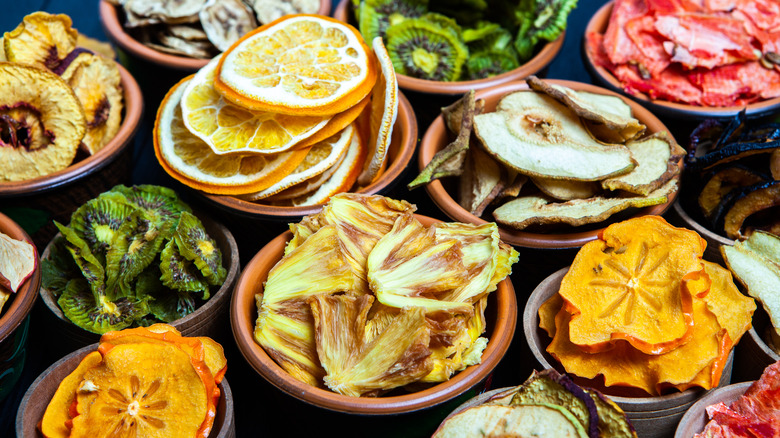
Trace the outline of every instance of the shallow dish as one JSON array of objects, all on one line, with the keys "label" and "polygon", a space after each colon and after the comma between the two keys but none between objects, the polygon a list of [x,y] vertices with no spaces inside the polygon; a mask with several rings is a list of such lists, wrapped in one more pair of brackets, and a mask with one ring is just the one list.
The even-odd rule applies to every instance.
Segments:
[{"label": "shallow dish", "polygon": [[751,381],[733,384],[712,390],[690,407],[681,420],[673,438],[689,438],[702,431],[710,419],[705,412],[708,406],[722,402],[728,405],[738,399],[754,383]]},{"label": "shallow dish", "polygon": [[[498,284],[498,289],[489,296],[486,314],[488,344],[482,355],[482,364],[471,366],[456,374],[449,380],[423,390],[406,394],[381,397],[349,397],[320,388],[313,387],[293,378],[276,363],[254,339],[253,335],[257,311],[254,295],[261,291],[270,269],[281,259],[286,243],[293,235],[288,231],[275,238],[259,251],[245,267],[236,284],[230,308],[231,323],[235,340],[243,356],[260,375],[282,391],[307,403],[330,410],[354,414],[379,415],[406,413],[434,406],[454,398],[477,384],[487,377],[499,362],[511,343],[517,319],[517,306],[513,287],[508,277]],[[439,221],[425,216],[415,215],[425,227]]]},{"label": "shallow dish", "polygon": [[[84,357],[91,352],[97,350],[98,345],[94,344],[82,348],[67,355],[52,365],[39,375],[26,392],[20,404],[16,417],[16,436],[30,438],[42,438],[43,436],[37,428],[50,401],[62,380],[73,371]],[[234,407],[232,393],[226,378],[219,384],[220,392],[220,397],[214,422],[209,438],[230,438],[235,437]]]},{"label": "shallow dish", "polygon": [[[545,233],[517,230],[498,224],[502,240],[517,246],[535,248],[575,248],[597,238],[598,233],[612,221],[608,218],[601,227],[594,223],[585,231],[579,231],[575,228],[569,226],[570,231]],[[488,222],[472,214],[458,204],[450,189],[443,184],[441,180],[436,180],[424,186],[430,197],[445,214],[456,221],[483,224]],[[631,107],[634,117],[647,126],[646,134],[668,130],[664,124],[645,108],[633,101],[608,90],[593,85],[563,80],[548,80],[548,82],[578,90],[621,97]],[[448,133],[443,116],[439,114],[422,137],[418,158],[418,166],[421,172],[436,153],[448,144]],[[476,98],[485,100],[485,112],[494,111],[499,99],[510,92],[529,89],[525,82],[512,82],[481,90],[476,93]],[[654,215],[661,215],[670,207],[677,195],[675,191],[666,203],[635,210],[631,216]],[[678,165],[682,168],[682,159]],[[626,218],[619,213],[618,217]]]},{"label": "shallow dish", "polygon": [[[604,86],[614,91],[625,94],[645,106],[656,114],[663,116],[690,119],[719,118],[731,117],[745,109],[748,116],[754,117],[771,112],[780,106],[780,97],[770,99],[750,104],[746,106],[724,107],[711,107],[699,106],[653,99],[645,94],[629,94],[625,92],[620,81],[606,69],[596,64],[585,44],[587,39],[583,37],[583,56],[585,60],[585,65],[594,79]],[[585,30],[585,35],[593,32],[604,33],[608,25],[614,2],[610,1],[600,8],[589,21]]]}]

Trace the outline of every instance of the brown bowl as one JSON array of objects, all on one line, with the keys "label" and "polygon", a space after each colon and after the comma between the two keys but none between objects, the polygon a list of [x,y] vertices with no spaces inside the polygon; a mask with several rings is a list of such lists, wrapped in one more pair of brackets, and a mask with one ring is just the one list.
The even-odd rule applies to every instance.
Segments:
[{"label": "brown bowl", "polygon": [[[780,97],[749,104],[747,106],[719,107],[700,106],[653,99],[643,93],[630,94],[625,91],[621,82],[609,71],[596,63],[592,55],[588,50],[586,44],[587,38],[583,38],[583,50],[586,66],[595,80],[604,86],[614,91],[628,95],[645,106],[656,114],[663,116],[688,119],[725,118],[734,116],[744,109],[748,116],[755,117],[772,111],[780,107]],[[594,32],[602,34],[606,31],[615,1],[610,1],[603,6],[595,13],[586,26],[585,35]]]},{"label": "brown bowl", "polygon": [[[269,271],[282,257],[286,243],[293,236],[288,230],[275,238],[259,251],[245,267],[235,287],[230,310],[234,338],[243,355],[249,363],[260,375],[282,391],[307,403],[330,410],[362,415],[381,415],[406,413],[431,407],[447,401],[461,394],[476,385],[488,376],[499,362],[507,350],[513,338],[517,317],[517,307],[513,286],[508,278],[499,283],[497,291],[490,295],[486,314],[489,342],[483,353],[481,364],[468,367],[447,381],[417,392],[381,397],[349,397],[306,384],[293,378],[276,363],[254,339],[253,333],[257,314],[255,294],[261,292]],[[414,215],[423,225],[428,226],[439,221],[430,217]]]},{"label": "brown bowl", "polygon": [[[590,228],[586,231],[578,231],[574,228],[569,232],[556,232],[546,233],[517,230],[499,224],[499,231],[503,240],[517,246],[535,248],[575,248],[597,238],[598,233],[611,222],[608,218],[599,229]],[[430,197],[445,214],[456,221],[483,224],[488,222],[476,216],[460,206],[453,195],[454,191],[444,185],[441,180],[436,180],[424,186]],[[548,80],[548,82],[578,90],[621,97],[631,108],[635,117],[646,125],[648,134],[668,130],[664,124],[645,108],[633,101],[608,90],[593,85],[563,80]],[[448,144],[448,133],[443,116],[439,115],[430,126],[424,135],[419,148],[418,163],[420,172],[431,161],[434,155]],[[529,88],[525,82],[513,82],[478,91],[475,98],[485,100],[485,112],[494,111],[499,100],[508,93]],[[675,191],[666,203],[635,210],[632,216],[661,215],[670,207],[677,195]],[[679,164],[682,169],[682,159]]]},{"label": "brown bowl", "polygon": [[[126,32],[123,25],[120,21],[120,7],[107,0],[100,0],[99,7],[100,19],[106,34],[110,40],[128,54],[149,63],[165,67],[170,69],[188,72],[195,72],[206,65],[211,59],[199,59],[165,53],[146,46]],[[317,13],[321,15],[329,15],[331,7],[331,0],[320,0],[320,7]]]},{"label": "brown bowl", "polygon": [[722,402],[729,405],[743,395],[754,382],[751,381],[734,384],[715,389],[709,392],[689,408],[689,409],[682,418],[674,434],[674,438],[689,438],[702,431],[705,427],[709,420],[706,410],[708,406]]},{"label": "brown bowl", "polygon": [[[416,148],[418,131],[414,112],[409,102],[403,94],[399,92],[399,108],[397,118],[393,129],[391,143],[388,147],[387,166],[371,184],[358,190],[357,193],[376,194],[386,193],[395,185],[411,161]],[[321,210],[322,204],[308,206],[290,207],[275,206],[263,204],[259,201],[255,202],[246,201],[233,196],[215,195],[197,192],[208,201],[230,213],[246,217],[260,219],[273,219],[287,221],[298,219],[303,216],[315,213]]]},{"label": "brown bowl", "polygon": [[[556,40],[548,43],[528,61],[517,68],[492,77],[476,80],[446,82],[421,79],[397,73],[399,87],[406,90],[422,93],[441,95],[459,95],[474,90],[478,90],[517,80],[521,80],[531,75],[537,74],[549,65],[561,49],[564,43],[565,35],[565,30]],[[341,1],[334,11],[333,17],[345,23],[355,24],[351,1]]]},{"label": "brown bowl", "polygon": [[144,103],[140,88],[131,74],[118,64],[124,95],[124,116],[118,132],[113,139],[95,154],[75,163],[64,169],[44,176],[24,181],[0,182],[0,208],[34,210],[45,219],[45,224],[36,230],[28,230],[40,251],[57,231],[51,220],[67,223],[72,212],[86,201],[118,184],[129,182],[132,169],[132,147],[129,147],[138,128],[143,111]]},{"label": "brown bowl", "polygon": [[[43,436],[36,426],[41,420],[50,401],[62,380],[74,370],[85,356],[91,352],[97,350],[98,345],[94,344],[82,348],[67,355],[52,365],[39,375],[26,392],[20,404],[16,417],[16,437],[43,438]],[[231,390],[226,378],[219,384],[220,392],[220,397],[217,407],[216,415],[209,438],[235,438],[234,406]]]},{"label": "brown bowl", "polygon": [[[237,277],[240,264],[237,244],[231,232],[224,226],[214,221],[202,214],[198,214],[207,232],[216,242],[222,254],[223,262],[227,272],[227,276],[222,286],[202,305],[185,317],[169,323],[185,336],[208,336],[219,340],[228,335],[228,306],[230,299],[230,292]],[[86,331],[72,323],[63,313],[57,303],[57,299],[50,290],[42,287],[39,292],[48,311],[47,315],[56,329],[51,330],[61,348],[70,351],[99,341],[100,335]],[[54,239],[46,247],[42,256],[42,260],[49,259]]]},{"label": "brown bowl", "polygon": [[[576,384],[597,389],[607,395],[624,410],[634,426],[640,438],[658,438],[671,436],[680,419],[688,408],[707,391],[700,389],[689,389],[685,391],[654,397],[637,395],[631,388],[605,387],[596,380],[582,378],[569,374]],[[565,372],[559,362],[546,352],[546,347],[551,341],[547,333],[539,327],[538,311],[542,303],[558,292],[562,280],[569,268],[567,267],[559,270],[549,276],[536,287],[527,301],[523,315],[523,330],[533,355],[542,368],[554,368],[561,372]],[[732,350],[725,366],[718,386],[727,385],[730,381],[734,354]]]}]

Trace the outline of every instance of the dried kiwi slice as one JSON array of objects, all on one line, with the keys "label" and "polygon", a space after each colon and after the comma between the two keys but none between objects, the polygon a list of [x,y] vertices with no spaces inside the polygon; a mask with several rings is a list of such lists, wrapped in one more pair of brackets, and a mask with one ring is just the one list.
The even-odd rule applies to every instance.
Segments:
[{"label": "dried kiwi slice", "polygon": [[174,239],[167,242],[160,255],[161,262],[160,267],[162,284],[172,289],[185,292],[201,292],[204,300],[210,297],[209,286],[198,269],[193,262],[185,258],[181,253]]},{"label": "dried kiwi slice", "polygon": [[454,81],[460,78],[462,69],[469,54],[468,48],[461,40],[457,32],[452,27],[443,27],[439,24],[422,18],[415,18],[406,20],[388,28],[386,36],[387,49],[397,73],[424,79],[438,81]]},{"label": "dried kiwi slice", "polygon": [[516,54],[512,48],[500,50],[492,49],[476,52],[471,54],[466,64],[469,79],[475,80],[494,76],[517,68],[519,64]]},{"label": "dried kiwi slice", "polygon": [[74,261],[72,256],[66,247],[67,243],[66,239],[61,236],[57,236],[54,240],[49,248],[49,257],[41,261],[42,271],[42,287],[48,290],[56,297],[61,295],[70,279],[75,278],[81,275],[79,267]]},{"label": "dried kiwi slice", "polygon": [[363,36],[365,41],[371,42],[376,36],[380,36],[384,37],[388,28],[409,18],[414,18],[419,17],[428,11],[428,0],[367,0],[361,2],[360,6],[356,13],[360,31]]},{"label": "dried kiwi slice", "polygon": [[135,208],[127,202],[126,198],[119,193],[106,192],[82,205],[72,215],[69,227],[80,237],[85,240],[92,253],[97,257],[101,264],[105,266],[106,255],[110,246],[116,237],[118,230]]},{"label": "dried kiwi slice", "polygon": [[176,192],[168,188],[159,186],[149,185],[139,185],[128,187],[123,185],[119,185],[112,188],[110,192],[117,192],[123,194],[132,204],[146,212],[154,219],[159,229],[165,221],[173,220],[171,230],[175,229],[180,214],[184,211],[191,212],[191,208],[180,200]]},{"label": "dried kiwi slice", "polygon": [[97,294],[104,294],[105,286],[105,268],[91,252],[87,243],[76,233],[71,229],[55,221],[53,222],[67,241],[66,247],[84,277],[88,282],[89,287]]},{"label": "dried kiwi slice", "polygon": [[141,296],[148,296],[153,299],[149,302],[149,308],[152,315],[159,320],[166,322],[171,322],[184,317],[194,311],[196,304],[194,298],[190,292],[172,290],[165,286],[161,281],[161,270],[153,265],[148,268],[138,276],[136,283],[136,295]]},{"label": "dried kiwi slice", "polygon": [[572,9],[576,6],[578,0],[551,0],[547,1],[521,0],[515,14],[520,23],[520,27],[515,40],[515,47],[522,61],[533,57],[535,45],[542,40],[555,41],[565,29],[567,24],[567,18]]},{"label": "dried kiwi slice", "polygon": [[222,257],[221,252],[216,243],[207,233],[200,220],[195,216],[187,212],[182,212],[180,220],[174,236],[177,245],[181,254],[187,259],[193,262],[204,276],[209,285],[221,285],[224,281],[226,277],[226,271],[222,264]]},{"label": "dried kiwi slice", "polygon": [[67,318],[76,325],[88,331],[100,334],[129,327],[135,319],[143,317],[149,310],[145,302],[123,298],[111,302],[103,295],[95,295],[90,289],[90,284],[84,279],[78,278],[69,281],[65,290],[58,300],[58,304]]}]

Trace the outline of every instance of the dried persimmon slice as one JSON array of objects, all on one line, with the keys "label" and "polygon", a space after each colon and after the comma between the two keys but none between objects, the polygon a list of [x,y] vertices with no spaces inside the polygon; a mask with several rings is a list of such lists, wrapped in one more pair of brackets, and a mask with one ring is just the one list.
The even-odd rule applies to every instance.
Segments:
[{"label": "dried persimmon slice", "polygon": [[72,372],[61,381],[47,407],[40,424],[40,429],[44,436],[48,438],[64,438],[70,436],[70,430],[65,424],[71,419],[70,412],[71,403],[76,399],[76,392],[81,383],[85,373],[102,362],[102,356],[99,352],[95,351],[84,357],[73,372]]}]

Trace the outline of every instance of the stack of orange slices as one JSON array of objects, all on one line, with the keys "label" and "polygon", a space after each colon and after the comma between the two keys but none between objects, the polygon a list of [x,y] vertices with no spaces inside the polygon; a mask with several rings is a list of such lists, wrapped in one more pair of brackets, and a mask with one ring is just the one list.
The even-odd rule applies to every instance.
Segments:
[{"label": "stack of orange slices", "polygon": [[357,30],[349,25],[325,16],[299,14],[285,16],[246,35],[194,75],[184,78],[169,91],[159,108],[154,129],[155,154],[165,171],[183,184],[207,193],[238,196],[245,200],[292,206],[323,203],[334,194],[370,184],[383,170],[398,108],[398,86],[392,64],[380,37],[375,39],[370,49]]}]

